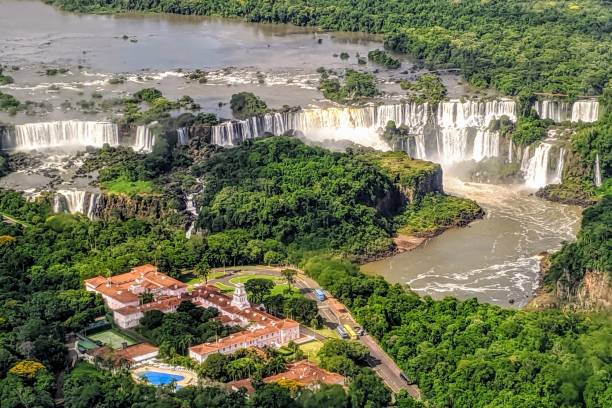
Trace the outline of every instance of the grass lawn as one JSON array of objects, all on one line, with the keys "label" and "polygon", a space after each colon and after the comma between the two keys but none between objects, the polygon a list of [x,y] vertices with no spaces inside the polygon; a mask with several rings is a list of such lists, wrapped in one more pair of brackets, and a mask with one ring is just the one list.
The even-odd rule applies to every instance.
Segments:
[{"label": "grass lawn", "polygon": [[115,349],[120,349],[123,342],[127,342],[128,345],[132,345],[136,343],[133,339],[115,330],[109,330],[101,332],[88,336],[88,337],[94,340],[99,341]]},{"label": "grass lawn", "polygon": [[266,279],[278,282],[282,281],[282,278],[277,277],[277,276],[261,274],[253,274],[249,275],[245,275],[237,276],[233,278],[232,278],[228,281],[233,284],[241,283],[245,283],[247,281],[251,279]]},{"label": "grass lawn", "polygon": [[[270,293],[271,295],[275,295],[280,294],[285,295],[285,291],[288,289],[288,285],[284,284],[277,284],[272,288]],[[297,288],[293,287],[292,288],[292,295],[295,296],[301,296],[300,292]]]},{"label": "grass lawn", "polygon": [[[198,277],[190,273],[191,274],[185,274],[182,278],[184,282],[190,287],[194,286],[195,284],[204,283],[204,278]],[[215,279],[217,279],[224,276],[225,274],[224,272],[220,271],[219,272],[215,271],[216,272],[210,272],[208,276],[208,281]]]},{"label": "grass lawn", "polygon": [[220,289],[222,293],[226,293],[233,292],[235,288],[221,282],[215,282],[213,285]]},{"label": "grass lawn", "polygon": [[339,338],[339,337],[336,331],[327,327],[323,327],[322,329],[312,329],[319,334],[324,336],[328,338],[332,338],[336,339]]},{"label": "grass lawn", "polygon": [[310,362],[317,364],[321,363],[320,362],[317,356],[318,352],[323,345],[323,342],[316,340],[314,340],[309,342],[299,345],[299,347],[303,352]]},{"label": "grass lawn", "polygon": [[71,372],[71,374],[78,377],[86,375],[94,376],[95,377],[102,378],[107,375],[105,371],[101,371],[92,364],[83,361],[79,361]]},{"label": "grass lawn", "polygon": [[154,184],[150,181],[136,180],[138,181],[131,181],[124,177],[120,177],[110,181],[101,182],[102,189],[109,193],[130,195],[139,194],[150,194],[156,192]]}]

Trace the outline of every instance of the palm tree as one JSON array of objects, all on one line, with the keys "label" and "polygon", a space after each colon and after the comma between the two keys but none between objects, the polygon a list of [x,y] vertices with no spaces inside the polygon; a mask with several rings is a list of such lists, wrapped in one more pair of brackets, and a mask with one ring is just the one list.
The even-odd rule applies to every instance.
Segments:
[{"label": "palm tree", "polygon": [[185,353],[188,348],[189,347],[195,342],[195,338],[192,334],[188,333],[186,333],[179,337],[178,342],[178,346],[181,353]]},{"label": "palm tree", "polygon": [[196,276],[204,278],[205,282],[206,285],[207,283],[210,272],[210,267],[208,263],[204,260],[201,260],[195,267],[194,271],[196,275]]}]

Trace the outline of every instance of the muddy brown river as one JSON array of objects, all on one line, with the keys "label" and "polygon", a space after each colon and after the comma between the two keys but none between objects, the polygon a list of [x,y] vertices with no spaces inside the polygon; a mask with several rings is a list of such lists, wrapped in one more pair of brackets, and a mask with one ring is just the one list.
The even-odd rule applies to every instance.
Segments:
[{"label": "muddy brown river", "polygon": [[474,199],[484,208],[487,214],[484,219],[475,221],[468,227],[449,230],[418,248],[383,260],[364,265],[361,269],[366,273],[383,275],[389,281],[408,285],[416,292],[438,298],[453,296],[463,299],[475,297],[482,301],[497,304],[506,307],[522,307],[529,301],[537,287],[539,272],[539,252],[558,249],[563,240],[573,240],[579,228],[581,209],[573,206],[567,206],[542,200],[532,195],[521,187],[500,186],[474,183],[464,183],[455,178],[445,177],[445,192]]}]

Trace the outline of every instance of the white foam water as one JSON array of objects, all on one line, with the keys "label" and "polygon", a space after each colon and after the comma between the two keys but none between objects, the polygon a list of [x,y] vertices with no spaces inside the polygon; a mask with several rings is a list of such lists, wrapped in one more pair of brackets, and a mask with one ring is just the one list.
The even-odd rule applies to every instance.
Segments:
[{"label": "white foam water", "polygon": [[148,153],[152,152],[154,143],[154,136],[150,129],[148,125],[141,125],[137,127],[135,141],[132,147],[134,151],[139,152]]},{"label": "white foam water", "polygon": [[545,186],[549,183],[548,168],[550,152],[552,148],[552,144],[545,142],[541,142],[536,148],[533,156],[529,160],[525,177],[525,184],[527,187],[537,189]]},{"label": "white foam water", "polygon": [[187,194],[186,207],[186,211],[190,213],[194,216],[194,221],[191,222],[186,232],[186,236],[188,239],[192,237],[196,230],[196,224],[198,213],[195,203],[194,199],[195,193]]},{"label": "white foam water", "polygon": [[595,162],[594,167],[594,184],[599,188],[602,184],[602,176],[600,167],[600,163],[599,154],[596,154]]},{"label": "white foam water", "polygon": [[570,103],[566,101],[556,100],[544,100],[535,102],[534,107],[540,118],[545,119],[550,119],[557,123],[568,121],[575,122],[583,122],[588,123],[597,121],[599,117],[599,102],[594,99],[588,99],[584,100],[580,100]]},{"label": "white foam water", "polygon": [[178,143],[180,145],[187,145],[189,141],[189,129],[186,127],[182,127],[177,129]]},{"label": "white foam water", "polygon": [[32,123],[14,126],[14,132],[5,132],[1,135],[2,139],[0,143],[3,150],[36,150],[54,148],[82,148],[87,146],[102,147],[105,143],[114,146],[119,144],[118,130],[116,125],[110,122],[88,121],[70,120],[63,121]]},{"label": "white foam water", "polygon": [[61,189],[56,191],[55,191],[53,199],[53,211],[57,213],[66,212],[73,214],[79,213],[85,215],[90,219],[94,219],[99,200],[99,194],[94,192],[89,192],[84,190],[70,189]]},{"label": "white foam water", "polygon": [[[489,129],[490,122],[505,116],[512,121],[516,120],[516,107],[514,101],[507,99],[485,101],[475,100],[453,100],[441,102],[435,113],[430,105],[412,103],[373,105],[362,107],[336,107],[320,109],[305,109],[294,112],[271,113],[239,121],[229,121],[213,127],[212,132],[212,143],[224,146],[237,146],[245,140],[263,136],[267,134],[283,134],[290,131],[299,131],[308,139],[318,142],[347,140],[362,145],[380,150],[390,150],[388,144],[381,139],[380,135],[388,122],[392,121],[398,126],[407,127],[408,133],[415,136],[416,151],[410,153],[419,158],[433,160],[449,164],[474,158],[478,160],[499,155],[499,133]],[[425,130],[428,125],[433,129],[433,133]]]}]

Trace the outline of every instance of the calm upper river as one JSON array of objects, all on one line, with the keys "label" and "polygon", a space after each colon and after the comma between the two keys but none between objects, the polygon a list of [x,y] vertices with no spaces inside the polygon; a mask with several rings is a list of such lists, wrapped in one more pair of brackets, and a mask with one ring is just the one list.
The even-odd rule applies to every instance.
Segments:
[{"label": "calm upper river", "polygon": [[62,12],[37,0],[0,0],[0,53],[4,64],[43,63],[51,64],[86,65],[95,71],[112,72],[135,72],[143,69],[160,70],[204,68],[211,69],[233,66],[252,66],[263,71],[297,69],[314,72],[317,67],[342,68],[347,66],[334,53],[347,52],[353,57],[349,63],[357,67],[356,53],[367,54],[367,51],[382,45],[371,36],[352,33],[315,33],[313,29],[300,28],[287,25],[249,24],[241,21],[193,16],[154,14],[93,15]]},{"label": "calm upper river", "polygon": [[[121,97],[147,86],[158,87],[169,99],[189,95],[207,111],[226,117],[232,117],[227,104],[232,94],[242,91],[254,92],[265,100],[269,107],[321,105],[322,96],[318,89],[319,67],[336,70],[355,69],[370,71],[377,76],[379,88],[386,93],[385,97],[399,98],[406,94],[398,85],[398,80],[413,77],[413,64],[407,55],[395,55],[403,61],[400,70],[387,70],[375,64],[358,65],[357,55],[366,56],[368,51],[382,47],[381,37],[358,33],[318,32],[314,29],[282,25],[248,23],[240,20],[164,14],[144,14],[94,15],[63,12],[38,0],[0,0],[0,61],[8,67],[6,73],[14,77],[16,83],[0,87],[0,91],[7,91],[19,99],[45,104],[35,115],[20,113],[12,117],[0,111],[0,122],[16,123],[83,118],[83,113],[71,108],[96,93],[107,99]],[[459,97],[467,93],[458,76],[446,72],[442,77],[450,96]],[[181,70],[202,69],[208,73],[208,82],[204,84],[187,80]],[[67,72],[51,76],[46,75],[47,68],[65,68]],[[108,114],[89,111],[86,116],[91,119],[103,119]],[[122,75],[124,82],[109,84],[109,79]],[[338,57],[343,51],[350,56],[344,60]]]}]

